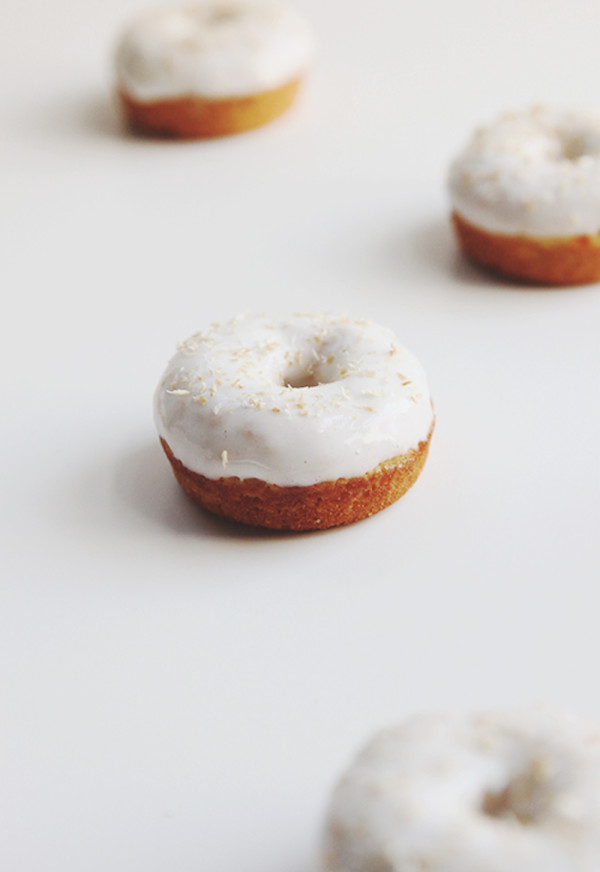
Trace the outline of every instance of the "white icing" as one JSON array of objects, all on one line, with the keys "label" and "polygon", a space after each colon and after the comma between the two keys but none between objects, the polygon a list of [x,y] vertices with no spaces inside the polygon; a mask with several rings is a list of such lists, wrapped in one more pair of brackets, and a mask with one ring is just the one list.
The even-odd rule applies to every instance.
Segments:
[{"label": "white icing", "polygon": [[407,453],[428,437],[434,419],[425,375],[419,363],[410,353],[398,345],[391,331],[368,322],[324,315],[304,314],[277,323],[256,315],[244,315],[221,325],[217,324],[183,342],[167,368],[155,395],[155,419],[160,436],[165,439],[174,455],[190,470],[216,480],[224,475],[260,479],[280,486],[309,485],[342,477],[362,476],[383,462]]},{"label": "white icing", "polygon": [[491,232],[512,235],[522,234],[534,237],[566,237],[581,234],[590,235],[600,232],[600,114],[582,110],[563,110],[538,107],[523,112],[504,115],[495,123],[477,130],[468,145],[452,164],[449,176],[449,189],[453,209],[469,222]]},{"label": "white icing", "polygon": [[335,789],[327,821],[323,863],[330,872],[563,872],[596,872],[600,867],[600,737],[597,731],[574,719],[538,710],[525,714],[484,715],[468,718],[447,715],[416,718],[403,726],[387,730],[375,738],[358,757]]},{"label": "white icing", "polygon": [[215,99],[250,95],[280,87],[298,78],[307,68],[313,53],[313,36],[306,22],[297,12],[278,2],[245,2],[241,0],[206,0],[193,5],[153,11],[136,20],[123,35],[116,52],[116,71],[119,88],[136,101],[145,102],[188,96],[197,96]]}]

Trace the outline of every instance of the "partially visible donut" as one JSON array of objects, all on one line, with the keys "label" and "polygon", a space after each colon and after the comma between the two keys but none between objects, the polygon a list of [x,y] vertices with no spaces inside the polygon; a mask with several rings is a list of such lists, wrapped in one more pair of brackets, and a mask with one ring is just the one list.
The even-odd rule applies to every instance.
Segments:
[{"label": "partially visible donut", "polygon": [[517,714],[498,713],[464,717],[445,715],[418,717],[376,736],[350,767],[334,791],[325,831],[324,866],[327,872],[557,872],[596,872],[600,867],[600,731],[573,718],[538,710]]},{"label": "partially visible donut", "polygon": [[562,110],[539,107],[503,116],[495,122],[476,131],[469,143],[452,164],[448,178],[454,226],[463,251],[475,262],[510,277],[541,284],[568,285],[592,282],[600,279],[600,114],[582,110]]},{"label": "partially visible donut", "polygon": [[243,132],[272,120],[288,108],[309,65],[313,51],[313,37],[308,25],[299,14],[278,0],[200,0],[196,4],[153,11],[134,21],[122,36],[116,52],[117,92],[127,121],[133,128],[145,133],[181,138],[213,137]]},{"label": "partially visible donut", "polygon": [[211,512],[246,524],[289,530],[323,529],[356,521],[377,512],[399,498],[416,480],[426,460],[434,419],[426,378],[420,365],[410,353],[398,345],[391,331],[368,322],[323,315],[303,314],[280,322],[249,314],[211,327],[182,343],[161,380],[155,396],[155,418],[161,442],[179,483],[189,495]]}]

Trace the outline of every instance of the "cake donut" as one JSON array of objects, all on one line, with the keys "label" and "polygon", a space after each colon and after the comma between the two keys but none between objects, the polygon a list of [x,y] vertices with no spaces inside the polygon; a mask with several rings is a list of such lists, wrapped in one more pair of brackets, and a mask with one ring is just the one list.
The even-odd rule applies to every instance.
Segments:
[{"label": "cake donut", "polygon": [[297,12],[278,0],[200,0],[197,4],[151,11],[132,23],[119,41],[115,58],[118,97],[128,124],[139,132],[181,138],[213,137],[238,133],[267,123],[285,111],[293,100],[313,54],[313,37],[309,26]]},{"label": "cake donut", "polygon": [[537,710],[518,714],[499,713],[466,717],[443,715],[418,717],[375,737],[346,772],[334,792],[325,829],[324,867],[327,872],[543,872],[595,872],[600,868],[600,732],[571,717]]},{"label": "cake donut", "polygon": [[535,283],[565,285],[588,283],[600,279],[600,114],[582,110],[565,110],[538,107],[500,117],[496,122],[478,130],[450,167],[449,187],[454,227],[463,250],[473,261],[505,275]]},{"label": "cake donut", "polygon": [[155,395],[155,420],[162,445],[183,490],[210,512],[250,525],[293,530],[323,529],[360,520],[390,505],[413,485],[425,462],[435,421],[425,375],[418,361],[398,343],[391,332],[370,322],[328,315],[303,314],[282,320],[270,320],[260,315],[243,315],[222,324],[214,324],[183,342],[167,367]]}]

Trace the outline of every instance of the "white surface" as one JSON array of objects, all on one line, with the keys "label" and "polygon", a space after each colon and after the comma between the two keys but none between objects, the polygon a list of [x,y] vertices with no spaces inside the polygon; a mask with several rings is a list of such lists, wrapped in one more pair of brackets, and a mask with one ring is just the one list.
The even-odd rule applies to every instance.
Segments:
[{"label": "white surface", "polygon": [[[545,291],[498,283],[461,262],[448,229],[443,181],[449,160],[476,124],[531,101],[597,102],[598,6],[591,0],[507,0],[500,6],[467,0],[426,4],[307,0],[298,4],[318,31],[319,61],[298,105],[277,123],[236,139],[182,145],[141,141],[122,135],[106,96],[113,36],[144,4],[119,0],[6,2],[0,49],[2,70],[2,271],[3,547],[1,638],[3,764],[0,866],[20,872],[192,872],[315,872],[318,831],[332,780],[374,728],[422,709],[467,708],[545,700],[600,719],[597,694],[598,586],[600,287]],[[387,324],[424,363],[439,419],[428,463],[416,487],[394,507],[352,528],[312,535],[273,535],[233,527],[200,514],[179,492],[157,444],[151,413],[152,392],[176,342],[207,323],[250,309],[277,314],[314,308],[341,311]]]}]

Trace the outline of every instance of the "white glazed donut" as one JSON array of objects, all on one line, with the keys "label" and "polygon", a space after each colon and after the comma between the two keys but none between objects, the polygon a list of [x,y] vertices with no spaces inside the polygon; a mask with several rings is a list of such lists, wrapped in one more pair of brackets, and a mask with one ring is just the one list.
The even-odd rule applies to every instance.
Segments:
[{"label": "white glazed donut", "polygon": [[[346,523],[372,513],[400,496],[415,480],[425,460],[433,423],[433,413],[426,378],[420,365],[412,355],[397,344],[392,332],[368,322],[324,315],[304,314],[280,322],[246,314],[223,324],[216,324],[182,343],[161,380],[155,399],[155,418],[159,434],[181,484],[210,510],[250,523],[294,529],[320,528]],[[212,490],[233,487],[244,491],[235,507],[222,492],[215,503]],[[247,488],[258,487],[261,495],[251,501]]]},{"label": "white glazed donut", "polygon": [[564,872],[597,872],[600,866],[600,731],[567,716],[537,710],[519,714],[492,714],[468,717],[445,715],[415,718],[404,725],[380,733],[361,753],[335,789],[328,817],[325,838],[324,865],[328,872]]},{"label": "white glazed donut", "polygon": [[450,198],[459,238],[468,255],[485,265],[514,276],[535,281],[566,284],[595,280],[600,272],[600,114],[582,110],[561,110],[538,107],[523,112],[503,115],[495,123],[477,130],[468,145],[452,164],[449,175]]},{"label": "white glazed donut", "polygon": [[289,105],[312,58],[314,42],[310,28],[297,12],[278,0],[200,0],[196,4],[156,10],[144,15],[130,25],[121,38],[115,56],[117,88],[129,120],[142,129],[177,136],[206,136],[237,132],[269,120]]}]

